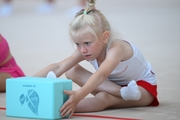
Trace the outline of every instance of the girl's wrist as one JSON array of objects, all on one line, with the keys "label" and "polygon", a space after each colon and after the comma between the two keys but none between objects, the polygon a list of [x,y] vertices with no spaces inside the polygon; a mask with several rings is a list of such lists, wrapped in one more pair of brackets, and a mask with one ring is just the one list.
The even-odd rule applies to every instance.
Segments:
[{"label": "girl's wrist", "polygon": [[76,91],[80,99],[84,99],[82,98],[86,97],[87,94],[85,93],[86,92],[81,89],[80,89]]}]

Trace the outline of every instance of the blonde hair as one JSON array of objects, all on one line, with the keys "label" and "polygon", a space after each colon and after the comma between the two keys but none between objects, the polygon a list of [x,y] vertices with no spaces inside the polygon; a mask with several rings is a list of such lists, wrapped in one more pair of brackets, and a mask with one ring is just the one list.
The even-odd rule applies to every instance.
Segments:
[{"label": "blonde hair", "polygon": [[[70,24],[69,29],[69,34],[71,38],[71,39],[76,38],[85,33],[90,33],[94,35],[97,40],[97,38],[98,35],[104,33],[102,32],[108,31],[111,35],[111,28],[109,24],[109,23],[106,18],[100,11],[95,8],[95,4],[96,0],[87,0],[88,3],[86,8],[84,9],[83,9],[76,14],[74,19],[73,20]],[[107,45],[107,47],[109,47],[111,42],[112,42],[112,38],[111,36]]]}]

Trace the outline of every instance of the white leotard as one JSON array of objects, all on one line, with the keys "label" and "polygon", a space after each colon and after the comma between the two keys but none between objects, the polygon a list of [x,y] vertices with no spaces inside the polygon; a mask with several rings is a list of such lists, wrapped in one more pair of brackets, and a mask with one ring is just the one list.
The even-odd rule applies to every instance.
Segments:
[{"label": "white leotard", "polygon": [[[133,50],[134,53],[132,57],[129,59],[125,61],[120,62],[118,65],[112,72],[107,79],[119,85],[126,85],[132,80],[139,81],[137,80],[142,80],[146,81],[151,84],[154,85],[156,85],[156,77],[155,73],[152,68],[151,64],[147,61],[145,59],[141,52],[137,47],[132,44],[128,42],[131,46]],[[97,70],[99,66],[98,65],[96,58],[95,60],[91,61],[89,61],[94,67]]]}]

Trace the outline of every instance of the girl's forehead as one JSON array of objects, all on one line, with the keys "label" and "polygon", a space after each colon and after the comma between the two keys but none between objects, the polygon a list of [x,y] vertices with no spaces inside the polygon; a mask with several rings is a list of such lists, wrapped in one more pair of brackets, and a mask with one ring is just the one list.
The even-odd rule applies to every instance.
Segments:
[{"label": "girl's forehead", "polygon": [[73,41],[81,41],[92,40],[96,39],[96,38],[93,34],[89,32],[84,32],[86,33],[78,33],[80,34],[73,37]]}]

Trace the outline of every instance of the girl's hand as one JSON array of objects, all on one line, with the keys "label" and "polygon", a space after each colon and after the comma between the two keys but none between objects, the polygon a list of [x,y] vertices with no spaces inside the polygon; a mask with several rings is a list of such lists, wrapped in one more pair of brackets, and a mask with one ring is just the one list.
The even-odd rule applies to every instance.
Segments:
[{"label": "girl's hand", "polygon": [[77,91],[64,91],[65,94],[69,95],[69,98],[61,108],[60,110],[62,118],[63,117],[64,117],[68,115],[69,115],[69,119],[71,117],[74,112],[76,106],[79,102],[81,99],[79,98],[81,98]]}]

